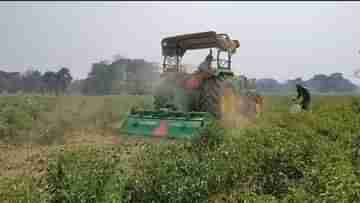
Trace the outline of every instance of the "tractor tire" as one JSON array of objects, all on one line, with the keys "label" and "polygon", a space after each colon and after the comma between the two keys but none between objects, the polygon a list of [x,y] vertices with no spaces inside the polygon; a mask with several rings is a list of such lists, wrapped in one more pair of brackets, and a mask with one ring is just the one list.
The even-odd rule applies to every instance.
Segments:
[{"label": "tractor tire", "polygon": [[248,95],[241,95],[236,92],[236,89],[230,79],[226,79],[222,77],[213,77],[203,82],[201,90],[200,97],[198,105],[200,111],[208,112],[213,115],[217,119],[223,119],[226,117],[232,117],[240,115],[247,118],[253,118],[257,115],[256,100],[252,96]]},{"label": "tractor tire", "polygon": [[225,95],[227,89],[228,90],[232,92],[230,93],[234,93],[234,89],[232,88],[232,84],[228,81],[221,77],[212,77],[211,79],[205,80],[202,86],[200,95],[199,103],[198,107],[200,111],[208,112],[218,119],[221,119],[223,114],[222,109],[222,99]]}]

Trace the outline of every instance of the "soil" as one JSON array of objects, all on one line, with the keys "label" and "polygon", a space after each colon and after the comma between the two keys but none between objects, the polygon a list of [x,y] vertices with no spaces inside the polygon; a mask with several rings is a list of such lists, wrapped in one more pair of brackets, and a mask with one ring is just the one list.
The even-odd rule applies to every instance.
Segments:
[{"label": "soil", "polygon": [[90,132],[83,130],[79,131],[73,132],[64,136],[64,144],[43,145],[37,144],[7,144],[0,142],[0,177],[29,176],[37,177],[43,175],[46,171],[47,164],[50,153],[56,150],[64,149],[65,150],[75,150],[83,146],[97,146],[101,147],[106,146],[116,146],[120,145],[129,146],[129,145],[134,146],[147,142],[159,142],[159,139],[128,138],[112,133],[102,133]]}]

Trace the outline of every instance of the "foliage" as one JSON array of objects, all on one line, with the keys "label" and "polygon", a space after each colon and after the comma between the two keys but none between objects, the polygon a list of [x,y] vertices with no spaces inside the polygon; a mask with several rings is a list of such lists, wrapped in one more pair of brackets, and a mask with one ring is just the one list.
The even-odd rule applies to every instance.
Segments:
[{"label": "foliage", "polygon": [[[239,129],[224,129],[216,122],[211,123],[201,134],[191,142],[148,142],[131,146],[127,144],[112,146],[108,148],[96,147],[57,152],[51,157],[45,177],[46,187],[34,185],[29,181],[17,182],[7,182],[7,185],[19,185],[15,191],[11,186],[1,194],[5,194],[8,201],[18,196],[19,201],[26,200],[36,202],[46,201],[51,202],[202,202],[347,202],[360,202],[360,119],[358,98],[342,97],[316,97],[312,106],[312,111],[289,114],[288,109],[290,97],[267,97],[263,117],[256,119],[256,125]],[[84,99],[87,103],[71,104],[77,109],[99,98],[100,107],[104,104],[108,109],[101,107],[101,112],[119,111],[116,118],[121,118],[120,112],[125,112],[134,103],[145,105],[150,102],[135,97],[127,98],[121,97],[117,98],[111,97],[102,98],[92,97],[92,100]],[[89,117],[90,113],[82,110],[79,116]],[[75,97],[66,97],[66,105],[70,104]],[[103,117],[103,120],[109,121],[117,120]],[[123,150],[127,146],[135,152]],[[34,191],[31,196],[27,195],[26,191]],[[42,196],[38,191],[45,189]],[[74,117],[66,118],[71,121]],[[117,105],[121,101],[121,106]]]},{"label": "foliage", "polygon": [[127,202],[206,202],[208,196],[207,181],[207,174],[208,172],[206,162],[201,162],[186,151],[184,145],[174,145],[170,146],[145,146],[144,155],[139,157],[138,164],[139,171],[134,176],[130,177],[130,180],[126,187],[126,193],[124,193],[124,201]]},{"label": "foliage", "polygon": [[5,91],[11,93],[15,93],[19,91],[23,91],[25,93],[54,93],[58,94],[60,93],[64,93],[67,88],[70,84],[72,80],[72,77],[69,69],[63,66],[59,71],[55,72],[51,71],[48,71],[43,74],[37,70],[29,70],[22,74],[15,72],[13,73],[9,72],[0,71],[0,92]]},{"label": "foliage", "polygon": [[33,178],[29,177],[25,177],[7,178],[6,177],[2,178],[0,176],[0,202],[7,203],[16,202],[20,203],[37,202],[39,203],[44,202],[44,197],[45,196],[41,195],[41,191],[37,185],[37,181]]},{"label": "foliage", "polygon": [[45,86],[46,91],[51,93],[55,92],[57,96],[60,92],[64,93],[66,89],[69,85],[72,80],[72,77],[68,68],[61,68],[58,72],[54,72],[50,71],[45,72],[42,78],[42,80]]},{"label": "foliage", "polygon": [[18,96],[16,97],[8,97],[6,100],[5,96],[0,102],[0,128],[1,136],[5,137],[10,136],[10,137],[18,135],[25,130],[29,130],[37,119],[42,111],[46,110],[46,103],[43,103],[35,97],[27,96],[24,97]]},{"label": "foliage", "polygon": [[103,95],[124,93],[133,94],[143,94],[151,92],[151,85],[159,78],[159,74],[156,69],[156,66],[149,62],[143,60],[133,59],[129,59],[121,58],[109,63],[103,61],[96,63],[92,64],[91,70],[84,82],[83,88],[82,92],[89,95]]},{"label": "foliage", "polygon": [[[200,191],[215,201],[219,196],[230,201],[287,202],[356,202],[360,200],[359,191],[360,182],[358,174],[359,169],[358,142],[359,138],[357,134],[360,130],[360,116],[352,110],[351,104],[334,104],[320,106],[311,113],[307,112],[301,113],[295,115],[283,112],[269,125],[266,120],[259,122],[257,127],[227,131],[223,142],[215,142],[217,147],[209,148],[202,150],[201,156],[196,156],[200,150],[193,150],[195,146],[201,148],[200,142],[194,142],[192,146],[181,145],[162,148],[156,147],[146,151],[145,156],[139,163],[148,163],[140,167],[141,171],[135,180],[131,181],[133,185],[127,189],[134,201],[160,200],[165,201],[176,201],[175,198],[190,202],[205,201],[205,199],[197,199],[199,196],[181,194],[180,197],[173,194],[179,194],[179,189],[188,185],[187,180],[191,180],[193,185],[199,185],[192,189],[193,194]],[[220,129],[214,128],[208,132],[209,136],[222,134]],[[207,178],[204,184],[199,184],[204,174]],[[184,170],[179,171],[179,168],[189,168],[191,172]],[[166,196],[167,192],[174,196]],[[174,177],[171,172],[176,172]],[[201,168],[201,174],[197,172]],[[157,188],[167,188],[162,190]],[[189,198],[185,200],[180,198]]]},{"label": "foliage", "polygon": [[[108,198],[108,193],[115,189],[118,189],[117,185],[120,184],[121,180],[112,175],[117,175],[115,165],[115,159],[109,158],[102,158],[106,156],[103,151],[98,150],[91,148],[85,148],[77,151],[61,153],[51,160],[49,161],[48,172],[46,179],[47,181],[48,202],[101,202]],[[112,195],[112,200],[115,200],[116,196]],[[110,178],[115,180],[109,182]],[[113,184],[109,186],[108,182]]]},{"label": "foliage", "polygon": [[352,102],[352,106],[351,104],[352,110],[356,113],[360,113],[360,99],[353,99]]},{"label": "foliage", "polygon": [[213,120],[201,131],[199,132],[199,136],[195,136],[192,140],[192,150],[193,150],[201,154],[207,151],[216,149],[218,147],[224,142],[224,138],[225,130],[217,121]]},{"label": "foliage", "polygon": [[349,80],[343,77],[342,73],[333,73],[329,75],[321,74],[317,74],[308,80],[304,81],[300,78],[296,78],[295,80],[289,80],[283,84],[273,79],[261,79],[257,80],[257,84],[258,90],[268,92],[274,92],[275,94],[279,91],[294,91],[295,84],[298,83],[302,84],[310,88],[314,92],[324,93],[335,92],[342,93],[351,92],[353,93],[359,88]]}]

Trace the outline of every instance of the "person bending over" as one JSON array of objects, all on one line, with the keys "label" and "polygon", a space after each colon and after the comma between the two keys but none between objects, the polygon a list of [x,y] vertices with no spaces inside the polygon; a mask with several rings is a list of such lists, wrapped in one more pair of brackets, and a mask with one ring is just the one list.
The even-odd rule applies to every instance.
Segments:
[{"label": "person bending over", "polygon": [[297,96],[295,100],[299,100],[300,98],[302,99],[300,103],[302,109],[308,111],[306,110],[310,110],[309,109],[311,98],[309,90],[303,86],[299,84],[296,84]]}]

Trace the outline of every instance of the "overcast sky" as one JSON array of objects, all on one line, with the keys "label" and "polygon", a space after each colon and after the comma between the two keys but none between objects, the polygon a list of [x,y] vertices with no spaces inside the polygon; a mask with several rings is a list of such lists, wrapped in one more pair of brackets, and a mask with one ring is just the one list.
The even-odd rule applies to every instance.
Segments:
[{"label": "overcast sky", "polygon": [[[355,83],[360,84],[360,80],[353,77],[353,71],[360,68],[360,3],[356,2],[342,3],[338,2],[225,2],[0,2],[0,70],[13,71],[23,71],[32,66],[42,71],[55,70],[60,66],[69,67],[76,78],[84,78],[90,70],[91,63],[106,59],[112,59],[112,55],[119,54],[132,58],[143,58],[150,61],[159,62],[161,58],[160,42],[162,38],[178,34],[207,31],[211,30],[229,34],[232,38],[240,40],[241,47],[233,59],[235,72],[258,78],[271,77],[279,80],[292,79],[296,77],[307,79],[317,73],[341,72]],[[185,63],[198,64],[208,52],[204,50],[201,54],[185,55]]]}]

